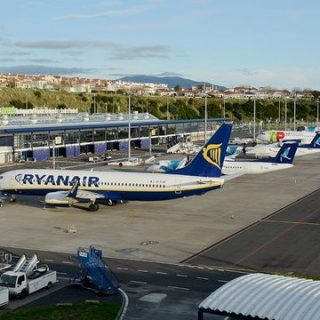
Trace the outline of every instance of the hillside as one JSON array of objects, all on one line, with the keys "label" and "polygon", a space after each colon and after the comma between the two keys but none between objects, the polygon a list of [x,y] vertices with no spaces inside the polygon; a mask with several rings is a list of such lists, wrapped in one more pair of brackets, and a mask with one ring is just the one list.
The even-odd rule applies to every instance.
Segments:
[{"label": "hillside", "polygon": [[[110,112],[114,113],[119,112],[127,112],[128,108],[128,96],[120,94],[98,94],[95,96],[96,108],[93,107],[93,94],[85,93],[78,93],[56,92],[44,90],[38,90],[11,88],[0,88],[0,107],[7,106],[13,106],[17,108],[47,107],[50,108],[76,108],[80,111],[92,112],[95,108],[98,112]],[[181,119],[204,118],[204,99],[196,98],[156,96],[131,96],[131,103],[132,109],[141,112],[148,112],[161,119],[167,119],[167,107],[170,119]],[[246,99],[225,99],[218,97],[208,98],[207,104],[208,110],[208,117],[223,117],[223,108],[225,104],[226,115],[236,121],[239,120],[245,121],[253,118],[253,101]],[[273,121],[278,119],[279,105],[278,99],[266,99],[264,100],[257,100],[256,105],[257,116],[258,120],[264,120],[268,119]],[[296,110],[297,119],[314,120],[317,103],[317,99],[299,99]],[[294,102],[291,98],[287,103],[288,119],[293,118],[293,106]],[[281,119],[284,120],[284,99],[281,102]]]},{"label": "hillside", "polygon": [[[179,86],[183,88],[190,88],[193,86],[205,85],[206,86],[211,86],[212,84],[205,82],[195,81],[193,80],[180,77],[167,76],[161,77],[157,76],[141,75],[131,75],[133,76],[129,76],[123,77],[117,80],[134,82],[139,83],[150,83],[163,84],[167,84],[169,88],[173,88],[178,85]],[[221,88],[223,89],[224,87],[217,85],[213,85],[216,87],[220,89]]]}]

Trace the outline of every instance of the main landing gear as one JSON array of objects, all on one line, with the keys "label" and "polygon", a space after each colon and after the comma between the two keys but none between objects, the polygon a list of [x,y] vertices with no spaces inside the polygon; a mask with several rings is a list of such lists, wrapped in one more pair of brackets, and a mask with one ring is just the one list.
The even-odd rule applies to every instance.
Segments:
[{"label": "main landing gear", "polygon": [[99,210],[99,204],[94,203],[90,203],[89,208],[88,206],[89,211],[94,212]]},{"label": "main landing gear", "polygon": [[116,201],[114,201],[110,199],[107,200],[107,204],[108,206],[112,206],[116,205]]},{"label": "main landing gear", "polygon": [[[119,201],[109,199],[105,202],[102,203],[105,205],[110,206],[114,206],[119,203],[122,204],[126,202],[122,200],[117,200]],[[93,203],[90,203],[88,209],[90,212],[94,212],[99,210],[99,204],[95,203],[91,202]]]}]

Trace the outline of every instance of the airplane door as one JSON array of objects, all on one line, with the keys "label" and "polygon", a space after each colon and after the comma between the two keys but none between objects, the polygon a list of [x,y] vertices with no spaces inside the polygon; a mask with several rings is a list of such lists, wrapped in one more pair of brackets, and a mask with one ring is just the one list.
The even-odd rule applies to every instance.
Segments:
[{"label": "airplane door", "polygon": [[182,193],[181,187],[180,186],[176,186],[175,190],[175,194],[177,194],[178,195]]}]

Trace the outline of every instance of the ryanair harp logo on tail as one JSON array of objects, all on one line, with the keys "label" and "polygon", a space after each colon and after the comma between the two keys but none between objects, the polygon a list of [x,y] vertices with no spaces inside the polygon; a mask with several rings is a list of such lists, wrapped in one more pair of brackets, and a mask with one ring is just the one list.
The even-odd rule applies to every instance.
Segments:
[{"label": "ryanair harp logo on tail", "polygon": [[203,156],[206,161],[211,164],[215,166],[220,169],[221,169],[221,145],[223,144],[219,143],[221,144],[211,144],[206,147],[203,148]]}]

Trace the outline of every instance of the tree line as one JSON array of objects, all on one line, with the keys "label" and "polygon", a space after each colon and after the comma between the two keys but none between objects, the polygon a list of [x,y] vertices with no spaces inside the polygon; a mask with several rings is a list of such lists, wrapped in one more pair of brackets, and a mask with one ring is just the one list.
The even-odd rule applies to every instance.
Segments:
[{"label": "tree line", "polygon": [[[10,89],[17,91],[11,92],[0,91],[0,106],[12,106],[19,109],[23,108],[44,107],[65,109],[63,108],[77,108],[81,112],[117,113],[121,112],[126,113],[128,110],[128,95],[122,94],[111,94],[67,93],[44,91],[22,90]],[[160,119],[191,119],[204,118],[205,110],[205,98],[176,97],[156,96],[131,96],[131,110],[141,112],[139,113],[147,112],[155,116]],[[224,116],[235,121],[250,121],[253,117],[253,99],[240,99],[213,97],[207,97],[207,110],[209,118],[219,118]],[[294,108],[294,99],[282,98],[284,99],[256,99],[256,115],[258,120],[278,121],[280,110],[280,116],[283,122],[285,111],[285,103],[287,107],[287,119],[293,118]],[[315,99],[296,99],[296,118],[299,120],[314,121],[317,114],[318,95]]]}]

